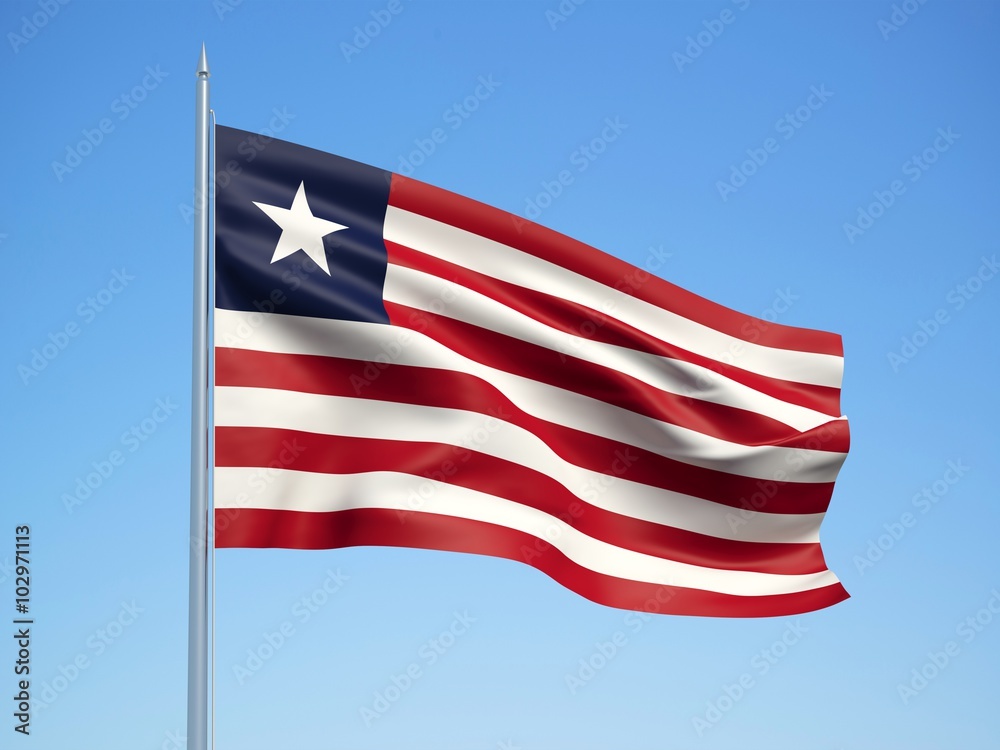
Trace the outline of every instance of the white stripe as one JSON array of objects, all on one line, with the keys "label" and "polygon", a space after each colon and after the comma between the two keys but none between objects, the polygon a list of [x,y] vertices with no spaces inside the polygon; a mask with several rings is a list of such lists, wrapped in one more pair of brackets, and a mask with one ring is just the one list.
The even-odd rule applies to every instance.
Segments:
[{"label": "white stripe", "polygon": [[840,388],[844,361],[839,356],[773,348],[742,340],[658,307],[532,255],[474,233],[389,205],[385,216],[383,236],[387,240],[501,280],[578,303],[594,310],[612,310],[617,319],[689,351],[766,376],[798,382]]},{"label": "white stripe", "polygon": [[[418,511],[486,522],[527,533],[551,544],[576,563],[596,572],[629,580],[697,589],[735,595],[756,596],[802,592],[837,583],[837,577],[830,571],[809,574],[787,575],[714,569],[666,560],[619,547],[587,536],[561,520],[536,509],[455,485],[433,482],[434,490],[422,502]],[[322,512],[366,508],[411,511],[408,495],[414,490],[415,478],[409,475],[387,472],[335,475],[279,470],[270,471],[268,484],[249,502],[234,500],[256,469],[238,468],[217,468],[215,472],[216,508],[254,508]]]},{"label": "white stripe", "polygon": [[388,264],[383,297],[388,301],[415,309],[432,312],[525,341],[629,375],[651,386],[667,392],[760,413],[802,432],[830,422],[830,415],[778,399],[720,375],[702,366],[572,335],[546,325],[487,296],[439,277],[409,268]]},{"label": "white stripe", "polygon": [[[719,538],[743,541],[817,543],[823,514],[774,514],[761,512],[745,513],[725,505],[627,480],[629,456],[613,459],[606,474],[588,470],[565,461],[533,433],[501,419],[469,411],[259,388],[215,387],[215,425],[226,427],[261,427],[349,437],[446,444],[478,452],[524,466],[554,479],[585,503],[622,515]],[[448,455],[460,468],[462,459]],[[415,484],[426,481],[421,477],[414,477]]]},{"label": "white stripe", "polygon": [[[787,481],[810,483],[833,482],[847,454],[772,446],[743,446],[650,418],[597,400],[473,362],[422,334],[386,325],[295,316],[216,310],[216,345],[272,352],[319,355],[444,369],[476,375],[501,390],[517,407],[539,418],[650,451],[692,465],[768,481],[782,476]],[[378,367],[372,365],[373,374],[377,377]]]}]

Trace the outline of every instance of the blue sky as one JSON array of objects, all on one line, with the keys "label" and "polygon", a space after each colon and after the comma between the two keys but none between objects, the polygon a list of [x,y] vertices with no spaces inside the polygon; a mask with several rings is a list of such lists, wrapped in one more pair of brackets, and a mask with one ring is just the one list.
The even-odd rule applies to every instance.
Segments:
[{"label": "blue sky", "polygon": [[[538,221],[638,265],[663,256],[662,277],[739,311],[843,334],[847,358],[843,402],[854,440],[821,535],[828,561],[853,596],[839,606],[800,617],[755,620],[643,617],[589,603],[529,567],[505,560],[412,550],[364,549],[317,552],[226,550],[217,555],[217,747],[221,748],[448,748],[896,748],[991,747],[999,735],[996,678],[1000,665],[996,396],[998,277],[997,4],[985,2],[574,2],[124,2],[16,0],[0,9],[5,193],[0,208],[0,253],[5,265],[2,383],[4,500],[0,503],[0,612],[13,633],[15,526],[31,526],[31,691],[38,700],[29,738],[14,734],[13,701],[4,698],[3,747],[181,748],[185,713],[193,122],[195,63],[204,40],[212,68],[212,105],[221,124],[262,132],[413,176]],[[0,664],[2,695],[14,695],[16,647],[7,635]]]}]

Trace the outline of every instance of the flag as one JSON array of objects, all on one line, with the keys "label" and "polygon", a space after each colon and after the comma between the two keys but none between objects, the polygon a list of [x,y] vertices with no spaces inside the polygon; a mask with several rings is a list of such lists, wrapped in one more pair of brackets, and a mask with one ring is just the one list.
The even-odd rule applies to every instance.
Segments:
[{"label": "flag", "polygon": [[840,336],[769,322],[734,312],[538,224],[421,182],[306,147],[220,126],[216,128],[216,249],[214,431],[215,546],[326,549],[360,545],[395,546],[491,555],[527,563],[584,597],[616,608],[689,615],[749,617],[797,614],[840,602],[848,595],[825,562],[818,535],[850,437],[839,404],[843,359]]}]

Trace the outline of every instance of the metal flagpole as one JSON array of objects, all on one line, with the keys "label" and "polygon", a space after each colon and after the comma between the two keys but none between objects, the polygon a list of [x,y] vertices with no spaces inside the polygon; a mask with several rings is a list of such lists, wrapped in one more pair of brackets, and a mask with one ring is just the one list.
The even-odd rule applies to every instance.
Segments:
[{"label": "metal flagpole", "polygon": [[204,43],[197,68],[195,148],[193,349],[191,493],[189,599],[187,750],[207,750],[208,726],[208,603],[207,599],[208,509],[208,338],[209,162],[209,71]]}]

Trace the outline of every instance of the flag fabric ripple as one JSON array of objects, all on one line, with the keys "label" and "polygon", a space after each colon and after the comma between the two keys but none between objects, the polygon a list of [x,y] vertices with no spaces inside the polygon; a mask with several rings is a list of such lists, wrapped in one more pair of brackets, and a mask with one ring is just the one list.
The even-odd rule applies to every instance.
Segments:
[{"label": "flag fabric ripple", "polygon": [[602,605],[684,615],[743,617],[790,615],[829,606],[848,597],[820,549],[819,530],[850,440],[839,402],[843,360],[840,336],[758,320],[710,302],[620,260],[521,218],[417,181],[302,146],[220,126],[216,128],[216,216],[214,537],[216,547],[326,549],[360,545],[397,546],[493,555],[530,564],[566,587]]}]

